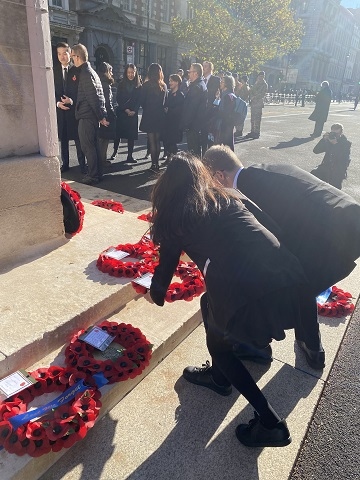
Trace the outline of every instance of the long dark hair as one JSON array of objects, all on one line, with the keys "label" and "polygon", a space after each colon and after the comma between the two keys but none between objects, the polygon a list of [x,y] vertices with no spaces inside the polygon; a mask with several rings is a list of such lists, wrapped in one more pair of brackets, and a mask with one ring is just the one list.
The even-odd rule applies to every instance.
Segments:
[{"label": "long dark hair", "polygon": [[211,175],[201,160],[186,152],[180,152],[173,156],[167,168],[155,185],[152,192],[152,204],[153,224],[151,230],[154,242],[159,243],[164,239],[168,239],[190,232],[202,220],[210,214],[220,212],[220,210],[229,206],[231,198],[235,198],[213,180]]},{"label": "long dark hair", "polygon": [[166,90],[166,85],[164,81],[164,77],[163,72],[161,65],[160,65],[156,63],[152,63],[149,67],[148,69],[147,76],[147,82],[153,87],[154,91],[158,91],[158,92]]},{"label": "long dark hair", "polygon": [[[139,76],[137,68],[134,64],[131,63],[126,65],[124,72],[123,78],[120,82],[118,88],[121,89],[125,89],[128,85],[132,85],[136,88],[140,87],[141,86],[141,82]],[[134,78],[133,80],[129,80],[127,76],[127,72],[129,68],[133,69],[135,74]]]},{"label": "long dark hair", "polygon": [[109,63],[105,62],[101,62],[98,68],[98,73],[100,78],[101,78],[111,85],[114,83],[114,79],[112,71],[112,67]]}]

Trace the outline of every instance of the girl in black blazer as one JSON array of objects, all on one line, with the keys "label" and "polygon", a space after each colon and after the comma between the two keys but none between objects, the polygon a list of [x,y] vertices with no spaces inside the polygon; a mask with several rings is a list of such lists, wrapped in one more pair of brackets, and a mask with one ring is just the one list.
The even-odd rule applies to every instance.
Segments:
[{"label": "girl in black blazer", "polygon": [[267,346],[273,337],[278,340],[285,338],[284,329],[293,328],[300,320],[298,290],[306,281],[298,259],[279,243],[275,236],[256,220],[236,195],[217,185],[201,161],[187,153],[181,152],[173,156],[166,170],[155,185],[152,197],[154,222],[152,232],[154,242],[160,243],[160,263],[155,271],[150,291],[151,296],[155,303],[161,306],[182,252],[184,250],[203,272],[207,290],[206,324],[208,349],[212,359],[212,368],[208,363],[205,368],[187,367],[184,371],[185,380],[207,387],[222,395],[230,395],[232,384],[249,401],[256,411],[256,417],[247,425],[239,425],[236,430],[238,440],[248,446],[285,446],[291,442],[290,434],[286,424],[272,408],[234,351],[234,344],[245,342],[249,345]]}]

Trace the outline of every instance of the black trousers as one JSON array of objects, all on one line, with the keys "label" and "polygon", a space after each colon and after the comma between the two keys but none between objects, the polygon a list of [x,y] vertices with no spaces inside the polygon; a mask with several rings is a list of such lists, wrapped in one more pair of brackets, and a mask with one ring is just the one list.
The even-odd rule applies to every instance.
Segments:
[{"label": "black trousers", "polygon": [[315,123],[314,130],[313,134],[316,136],[321,136],[323,130],[324,124],[326,122],[320,121],[316,121]]},{"label": "black trousers", "polygon": [[97,137],[99,128],[99,122],[95,119],[79,119],[78,130],[79,138],[82,150],[87,158],[88,164],[88,176],[93,179],[100,179],[102,176],[102,167],[101,156],[99,152],[98,145]]},{"label": "black trousers", "polygon": [[189,130],[186,132],[188,151],[189,151],[194,155],[200,158],[201,156],[201,134],[199,131],[193,130]]},{"label": "black trousers", "polygon": [[[61,154],[62,166],[69,169],[69,140],[66,129],[64,128],[62,133],[60,142]],[[80,141],[79,139],[74,140],[76,148],[77,154],[78,162],[82,170],[85,168],[85,156],[81,148]]]}]

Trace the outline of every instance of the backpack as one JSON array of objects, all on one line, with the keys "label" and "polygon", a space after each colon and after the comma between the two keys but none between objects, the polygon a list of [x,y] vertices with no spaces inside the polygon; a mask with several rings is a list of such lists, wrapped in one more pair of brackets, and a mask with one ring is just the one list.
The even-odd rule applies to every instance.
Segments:
[{"label": "backpack", "polygon": [[246,102],[239,97],[234,95],[235,99],[235,104],[233,112],[233,115],[234,125],[240,125],[245,121],[247,114],[247,106]]}]

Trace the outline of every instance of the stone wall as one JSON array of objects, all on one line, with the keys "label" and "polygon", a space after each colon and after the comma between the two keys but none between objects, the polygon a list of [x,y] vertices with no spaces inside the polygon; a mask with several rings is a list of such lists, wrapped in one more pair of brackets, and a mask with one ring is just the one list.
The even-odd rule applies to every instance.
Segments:
[{"label": "stone wall", "polygon": [[34,249],[41,252],[41,244],[49,246],[49,241],[64,239],[62,212],[60,197],[60,179],[59,162],[56,156],[58,151],[57,133],[49,24],[47,0],[1,0],[0,5],[0,76],[1,80],[0,101],[0,266],[8,266]]}]

